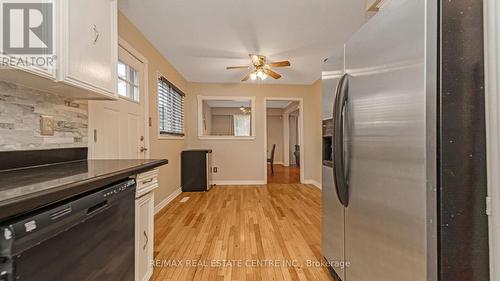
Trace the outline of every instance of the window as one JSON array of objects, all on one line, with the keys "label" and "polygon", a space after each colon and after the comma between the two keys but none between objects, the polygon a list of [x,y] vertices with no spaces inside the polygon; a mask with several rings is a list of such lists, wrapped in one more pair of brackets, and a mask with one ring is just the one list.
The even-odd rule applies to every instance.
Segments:
[{"label": "window", "polygon": [[255,122],[255,97],[233,96],[198,96],[198,137],[201,139],[224,139],[253,140],[255,135],[255,130],[254,126]]},{"label": "window", "polygon": [[234,136],[250,136],[251,134],[251,116],[249,115],[238,114],[233,116],[234,122]]},{"label": "window", "polygon": [[159,117],[159,125],[160,135],[184,136],[184,100],[185,94],[178,89],[163,77],[160,77],[158,81],[158,95]]},{"label": "window", "polygon": [[128,98],[135,101],[139,101],[139,82],[138,71],[126,64],[118,60],[118,93],[120,96]]}]

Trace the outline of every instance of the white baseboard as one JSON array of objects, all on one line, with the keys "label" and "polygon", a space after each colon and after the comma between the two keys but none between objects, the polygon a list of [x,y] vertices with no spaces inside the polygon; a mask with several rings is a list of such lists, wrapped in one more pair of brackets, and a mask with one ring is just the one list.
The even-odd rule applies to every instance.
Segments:
[{"label": "white baseboard", "polygon": [[315,180],[309,179],[307,179],[302,183],[307,184],[308,184],[316,186],[317,188],[322,189],[322,184],[319,182]]},{"label": "white baseboard", "polygon": [[156,214],[159,212],[171,202],[178,196],[182,193],[182,192],[181,188],[180,188],[176,190],[162,201],[154,207],[154,213]]},{"label": "white baseboard", "polygon": [[265,183],[265,181],[259,180],[221,180],[219,181],[212,181],[212,184],[215,185],[219,185],[223,186],[228,185],[264,185]]}]

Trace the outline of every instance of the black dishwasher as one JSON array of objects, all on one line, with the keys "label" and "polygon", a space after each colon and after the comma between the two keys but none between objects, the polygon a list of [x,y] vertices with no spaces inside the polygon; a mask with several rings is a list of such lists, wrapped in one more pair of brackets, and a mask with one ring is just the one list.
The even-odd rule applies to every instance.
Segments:
[{"label": "black dishwasher", "polygon": [[111,185],[100,190],[46,209],[25,216],[0,227],[0,281],[24,280],[35,281],[61,280],[68,281],[100,280],[117,281],[134,280],[134,258],[135,182],[133,178]]}]

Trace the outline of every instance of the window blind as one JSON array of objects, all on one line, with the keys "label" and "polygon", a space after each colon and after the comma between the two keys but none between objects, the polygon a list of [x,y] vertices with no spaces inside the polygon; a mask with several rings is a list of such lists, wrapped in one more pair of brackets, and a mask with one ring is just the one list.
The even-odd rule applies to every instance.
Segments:
[{"label": "window blind", "polygon": [[167,135],[184,136],[184,100],[185,94],[178,89],[176,87],[163,77],[158,78],[158,95],[159,117],[159,129],[161,135]]}]

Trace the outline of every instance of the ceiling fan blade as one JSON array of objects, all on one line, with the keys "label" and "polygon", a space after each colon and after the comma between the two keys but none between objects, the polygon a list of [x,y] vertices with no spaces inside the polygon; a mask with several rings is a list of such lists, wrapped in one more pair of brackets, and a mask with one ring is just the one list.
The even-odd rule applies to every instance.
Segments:
[{"label": "ceiling fan blade", "polygon": [[249,66],[232,66],[230,67],[226,67],[227,70],[236,69],[248,69],[251,67]]},{"label": "ceiling fan blade", "polygon": [[242,80],[244,82],[250,79],[250,73],[246,75]]},{"label": "ceiling fan blade", "polygon": [[265,73],[275,79],[280,79],[282,76],[279,74],[269,69],[264,68],[263,70],[264,72]]},{"label": "ceiling fan blade", "polygon": [[268,65],[271,67],[277,68],[278,67],[287,67],[291,65],[289,61],[280,61],[282,62],[277,62],[269,63]]}]

